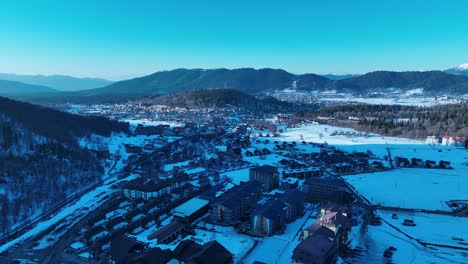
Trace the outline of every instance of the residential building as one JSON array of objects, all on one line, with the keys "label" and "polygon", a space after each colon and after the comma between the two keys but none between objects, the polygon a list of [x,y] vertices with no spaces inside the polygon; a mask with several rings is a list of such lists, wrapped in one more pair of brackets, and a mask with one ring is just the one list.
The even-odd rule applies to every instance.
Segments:
[{"label": "residential building", "polygon": [[351,194],[348,190],[347,186],[343,180],[338,178],[325,178],[311,177],[305,181],[303,186],[303,190],[306,194],[306,201],[317,202],[328,202],[347,203],[352,201],[353,199]]},{"label": "residential building", "polygon": [[149,235],[148,238],[149,240],[156,239],[157,244],[167,244],[171,242],[181,235],[185,229],[185,225],[181,223],[176,221],[173,221],[159,229],[155,232]]},{"label": "residential building", "polygon": [[262,184],[257,181],[252,181],[246,183],[242,182],[241,184],[230,189],[223,194],[216,200],[213,203],[210,214],[210,218],[214,221],[226,224],[234,224],[242,218],[248,217],[250,210],[254,207],[260,196]]},{"label": "residential building", "polygon": [[256,210],[252,214],[252,230],[259,235],[268,236],[272,235],[278,231],[282,230],[285,226],[287,205],[282,202],[278,200],[273,199],[269,200],[264,204],[257,206]]},{"label": "residential building", "polygon": [[337,244],[331,239],[326,236],[320,235],[316,235],[314,236],[310,236],[304,240],[294,249],[292,259],[294,264],[324,264],[335,263],[337,258],[338,254]]},{"label": "residential building", "polygon": [[265,192],[269,192],[276,188],[278,188],[279,184],[279,174],[277,168],[273,166],[267,165],[262,165],[264,166],[255,167],[250,169],[249,173],[249,177],[250,181],[257,181],[261,183],[262,183],[262,191]]}]

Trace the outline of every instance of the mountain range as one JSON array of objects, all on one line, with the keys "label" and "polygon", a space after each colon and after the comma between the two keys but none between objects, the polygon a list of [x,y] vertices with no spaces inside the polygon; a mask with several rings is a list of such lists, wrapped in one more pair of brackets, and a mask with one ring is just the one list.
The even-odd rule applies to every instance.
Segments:
[{"label": "mountain range", "polygon": [[445,72],[452,74],[454,74],[468,76],[468,63],[465,63],[450,69],[445,70]]},{"label": "mountain range", "polygon": [[14,95],[21,96],[19,95],[43,94],[54,93],[59,92],[56,90],[45,86],[28,84],[16,81],[0,80],[0,95],[10,96]]},{"label": "mountain range", "polygon": [[80,78],[68,76],[60,75],[21,75],[4,73],[0,73],[0,80],[3,80],[20,82],[32,85],[45,86],[55,89],[59,91],[74,91],[90,89],[101,87],[108,85],[113,82],[108,80],[97,78]]},{"label": "mountain range", "polygon": [[88,97],[107,95],[120,96],[129,95],[133,96],[160,95],[197,89],[218,88],[233,88],[251,94],[262,94],[287,88],[308,91],[334,90],[359,94],[382,91],[388,88],[407,90],[418,88],[424,88],[424,92],[431,95],[442,94],[463,94],[468,93],[468,76],[450,74],[440,71],[419,71],[405,72],[377,71],[350,78],[338,80],[332,80],[316,74],[305,74],[297,75],[278,69],[262,69],[243,68],[234,70],[222,69],[213,69],[209,70],[199,69],[180,69],[159,72],[146,76],[129,80],[117,82],[102,88],[76,92],[81,96]]},{"label": "mountain range", "polygon": [[[405,72],[385,71],[375,71],[361,75],[339,76],[329,76],[329,78],[315,74],[293,74],[283,70],[266,68],[262,69],[245,68],[235,69],[178,69],[158,72],[142,77],[116,82],[100,88],[91,89],[69,92],[58,92],[50,88],[29,86],[25,84],[6,82],[0,82],[0,94],[6,95],[28,101],[40,103],[61,103],[65,102],[86,103],[108,103],[135,100],[146,96],[170,94],[193,90],[217,88],[226,88],[235,89],[251,95],[266,95],[272,92],[284,89],[292,89],[304,91],[324,91],[331,90],[362,95],[375,92],[384,92],[389,88],[405,91],[422,88],[425,96],[444,95],[455,95],[468,94],[468,76],[461,75],[468,69],[468,65],[463,64],[457,68],[457,75],[442,71],[409,71]],[[17,90],[17,94],[12,93]]]}]

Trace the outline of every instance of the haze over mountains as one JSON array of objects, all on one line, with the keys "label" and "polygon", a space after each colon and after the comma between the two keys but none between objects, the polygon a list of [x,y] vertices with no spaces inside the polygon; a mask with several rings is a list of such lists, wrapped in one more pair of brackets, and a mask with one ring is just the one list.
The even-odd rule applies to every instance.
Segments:
[{"label": "haze over mountains", "polygon": [[48,93],[54,93],[58,92],[58,91],[49,87],[37,85],[33,85],[15,81],[1,80],[0,81],[0,94],[8,96],[15,95],[39,94]]},{"label": "haze over mountains", "polygon": [[90,89],[101,87],[108,85],[113,82],[108,80],[97,78],[79,78],[70,76],[58,75],[21,75],[4,73],[0,73],[0,80],[4,80],[20,82],[33,85],[45,86],[61,91],[74,91]]}]

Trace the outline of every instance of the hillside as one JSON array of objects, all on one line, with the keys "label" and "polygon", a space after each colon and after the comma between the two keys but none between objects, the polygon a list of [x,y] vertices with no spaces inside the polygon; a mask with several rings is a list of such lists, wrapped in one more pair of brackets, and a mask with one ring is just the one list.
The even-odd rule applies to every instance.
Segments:
[{"label": "hillside", "polygon": [[110,120],[106,118],[91,116],[85,117],[71,114],[53,109],[17,101],[2,97],[0,97],[0,115],[19,123],[32,132],[45,137],[63,142],[72,143],[76,138],[85,136],[91,133],[109,137],[112,131],[121,132],[128,132],[128,124]]},{"label": "hillside", "polygon": [[111,132],[128,132],[128,124],[121,123],[103,118],[83,117],[0,97],[0,238],[12,231],[12,226],[27,223],[42,212],[49,210],[77,192],[101,181],[103,175],[106,153],[97,152],[80,147],[77,143],[78,139],[91,133],[109,136]]},{"label": "hillside", "polygon": [[424,92],[431,95],[438,94],[461,94],[468,93],[468,77],[457,75],[448,74],[440,71],[412,72],[403,72],[377,71],[353,78],[337,81],[335,86],[340,90],[346,90],[357,91],[363,93],[367,93],[384,90],[386,88],[396,88],[406,90],[418,88],[424,88]]},{"label": "hillside", "polygon": [[[387,136],[391,136],[404,137],[418,139],[424,139],[428,136],[435,135],[439,135],[443,136],[447,135],[468,138],[468,103],[452,104],[429,107],[404,106],[400,105],[347,105],[331,106],[304,113],[296,113],[301,117],[306,117],[314,119],[319,116],[329,118],[327,122],[328,124],[344,127],[351,127],[360,131],[371,132]],[[353,116],[353,119],[348,118]]]},{"label": "hillside", "polygon": [[103,88],[87,91],[86,95],[111,94],[140,94],[149,95],[173,93],[186,90],[223,87],[237,89],[250,94],[256,94],[293,87],[302,90],[320,90],[335,89],[357,93],[366,93],[380,90],[387,88],[396,88],[405,90],[419,88],[424,88],[426,93],[433,94],[443,93],[456,94],[468,93],[468,77],[449,74],[439,71],[413,72],[402,72],[380,71],[372,72],[359,76],[337,80],[331,80],[315,74],[294,75],[283,70],[267,69],[261,69],[257,70],[249,68],[231,70],[223,69],[207,70],[197,69],[193,70],[181,69],[170,71],[164,71],[143,77],[115,83]]},{"label": "hillside", "polygon": [[192,90],[173,94],[158,96],[152,96],[143,98],[138,101],[144,104],[153,105],[166,105],[174,107],[204,108],[219,107],[225,107],[229,105],[238,107],[242,107],[253,110],[262,110],[293,107],[288,103],[279,101],[271,97],[266,97],[262,99],[259,99],[253,96],[234,89],[204,89],[202,90]]},{"label": "hillside", "polygon": [[59,75],[18,75],[14,74],[0,73],[0,80],[4,80],[20,82],[32,85],[46,86],[60,91],[74,91],[97,88],[102,87],[108,85],[113,82],[108,80],[97,78],[78,78],[69,76]]},{"label": "hillside", "polygon": [[58,92],[58,91],[49,87],[37,85],[33,85],[15,81],[1,80],[0,78],[0,95],[13,96],[20,96],[37,94],[54,93]]}]

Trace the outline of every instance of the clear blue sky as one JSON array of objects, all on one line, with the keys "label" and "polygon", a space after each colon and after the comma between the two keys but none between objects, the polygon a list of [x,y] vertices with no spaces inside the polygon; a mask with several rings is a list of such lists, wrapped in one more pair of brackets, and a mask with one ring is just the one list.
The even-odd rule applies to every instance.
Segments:
[{"label": "clear blue sky", "polygon": [[0,0],[0,72],[9,72],[23,74],[62,74],[119,79],[143,75],[160,70],[177,68],[262,67],[282,68],[294,73],[314,72],[319,74],[330,73],[361,73],[378,69],[403,70],[445,69],[468,61],[468,1],[464,0],[341,0],[282,0],[169,0],[165,1],[117,0]]}]

